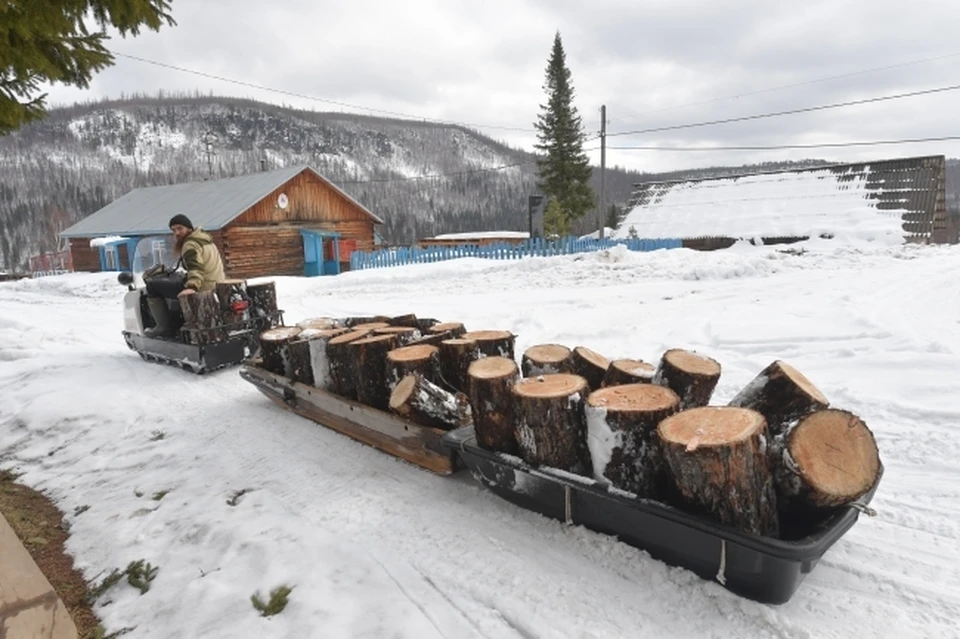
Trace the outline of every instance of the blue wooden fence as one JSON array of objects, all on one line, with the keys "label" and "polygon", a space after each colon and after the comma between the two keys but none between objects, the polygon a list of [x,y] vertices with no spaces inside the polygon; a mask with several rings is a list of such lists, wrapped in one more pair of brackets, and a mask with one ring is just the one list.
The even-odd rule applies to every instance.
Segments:
[{"label": "blue wooden fence", "polygon": [[599,251],[623,244],[628,250],[639,251],[679,248],[683,245],[681,239],[581,239],[572,236],[554,240],[535,238],[516,244],[501,243],[482,246],[466,244],[452,246],[393,248],[369,252],[354,251],[351,255],[351,270],[358,270],[421,263],[438,262],[467,257],[473,257],[498,260],[511,260],[529,257],[545,257]]}]

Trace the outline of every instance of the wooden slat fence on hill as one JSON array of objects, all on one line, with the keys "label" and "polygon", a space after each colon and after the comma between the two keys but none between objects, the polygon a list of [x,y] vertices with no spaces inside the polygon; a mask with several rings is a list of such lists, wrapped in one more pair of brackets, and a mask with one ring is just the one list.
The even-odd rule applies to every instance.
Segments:
[{"label": "wooden slat fence on hill", "polygon": [[470,244],[424,248],[414,247],[400,247],[367,252],[356,251],[351,254],[351,270],[388,267],[419,263],[428,263],[470,257],[499,260],[512,260],[530,257],[546,257],[591,252],[608,249],[621,244],[631,251],[649,251],[682,247],[682,239],[644,239],[638,238],[615,240],[581,239],[572,237],[553,240],[537,238],[518,244],[494,244],[482,246]]}]

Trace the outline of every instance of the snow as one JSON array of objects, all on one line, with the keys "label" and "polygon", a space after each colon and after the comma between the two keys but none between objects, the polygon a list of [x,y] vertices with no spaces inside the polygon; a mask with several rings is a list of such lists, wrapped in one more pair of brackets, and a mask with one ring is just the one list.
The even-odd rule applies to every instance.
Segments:
[{"label": "snow", "polygon": [[529,239],[529,232],[501,231],[487,231],[485,232],[474,232],[452,233],[438,235],[430,239],[443,240],[469,240],[495,238],[510,239]]},{"label": "snow", "polygon": [[107,236],[96,238],[90,240],[89,244],[91,248],[99,248],[114,243],[128,241],[130,238],[119,236]]},{"label": "snow", "polygon": [[[123,290],[110,274],[69,274],[0,284],[0,467],[23,473],[20,480],[53,496],[72,526],[68,549],[90,581],[140,558],[160,568],[146,595],[120,582],[96,606],[109,632],[135,627],[125,638],[158,637],[818,637],[956,637],[960,605],[960,326],[959,247],[894,246],[817,241],[804,243],[802,256],[768,246],[700,253],[682,249],[644,253],[616,251],[498,263],[468,259],[314,278],[277,278],[278,294],[288,325],[309,317],[409,313],[464,322],[469,329],[501,328],[515,333],[517,354],[540,342],[587,346],[609,358],[657,359],[668,348],[696,349],[724,366],[713,400],[725,404],[778,357],[808,376],[834,403],[861,416],[877,437],[886,474],[873,502],[877,518],[863,517],[818,563],[788,604],[775,607],[752,602],[607,536],[539,516],[500,499],[465,473],[439,477],[280,409],[229,368],[199,378],[167,366],[143,363],[121,339]],[[248,599],[283,584],[294,586],[287,609],[273,618],[258,617]],[[241,489],[249,489],[233,507],[226,502]]]},{"label": "snow", "polygon": [[[627,214],[612,237],[626,238],[632,226],[640,238],[690,238],[714,236],[740,238],[780,237],[833,235],[838,238],[864,240],[893,246],[903,242],[902,209],[878,210],[866,187],[869,170],[857,175],[836,175],[828,169],[814,171],[775,173],[651,186],[650,200],[646,205],[636,206]],[[854,178],[841,182],[841,178]]]}]

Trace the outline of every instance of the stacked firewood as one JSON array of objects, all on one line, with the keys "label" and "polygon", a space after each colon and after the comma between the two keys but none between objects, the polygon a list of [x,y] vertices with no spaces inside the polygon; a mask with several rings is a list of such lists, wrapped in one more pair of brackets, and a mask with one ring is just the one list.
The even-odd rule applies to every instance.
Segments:
[{"label": "stacked firewood", "polygon": [[292,379],[400,416],[426,427],[449,429],[472,423],[479,447],[517,457],[533,467],[547,467],[592,478],[617,492],[682,508],[757,535],[791,537],[785,527],[808,528],[836,508],[856,501],[876,484],[882,469],[874,436],[861,419],[849,411],[833,408],[823,393],[795,368],[778,359],[765,368],[726,405],[709,404],[722,373],[719,362],[700,353],[679,349],[665,351],[655,365],[639,359],[610,359],[584,346],[539,343],[514,357],[515,334],[500,330],[467,331],[462,323],[420,319],[410,315],[314,320],[265,332],[261,337],[264,368]]}]

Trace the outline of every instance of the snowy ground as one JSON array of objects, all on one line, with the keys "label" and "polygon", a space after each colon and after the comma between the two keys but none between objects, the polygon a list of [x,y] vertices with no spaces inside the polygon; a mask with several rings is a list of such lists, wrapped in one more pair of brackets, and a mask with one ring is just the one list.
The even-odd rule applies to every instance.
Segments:
[{"label": "snowy ground", "polygon": [[[774,358],[784,358],[809,376],[837,406],[859,413],[876,434],[887,472],[874,501],[878,517],[864,518],[828,553],[787,605],[775,607],[753,603],[605,536],[526,513],[481,489],[466,473],[442,479],[278,409],[230,369],[199,378],[169,367],[142,362],[120,339],[122,289],[110,275],[79,274],[0,284],[0,466],[24,472],[21,480],[54,496],[73,527],[69,549],[89,580],[141,557],[161,568],[151,590],[143,596],[124,583],[110,591],[99,608],[108,630],[136,627],[127,637],[802,637],[959,637],[960,599],[960,248],[905,247],[860,249],[825,243],[798,257],[752,246],[711,253],[676,250],[643,254],[620,252],[502,262],[471,260],[358,272],[331,278],[281,278],[278,287],[288,324],[310,316],[406,312],[465,322],[470,329],[504,328],[518,333],[517,352],[542,341],[587,346],[608,355],[654,360],[668,347],[695,348],[718,359],[725,368],[714,401],[725,402]],[[295,586],[286,611],[270,619],[258,617],[248,598],[282,584]],[[226,503],[233,491],[251,489],[234,507]]]}]

